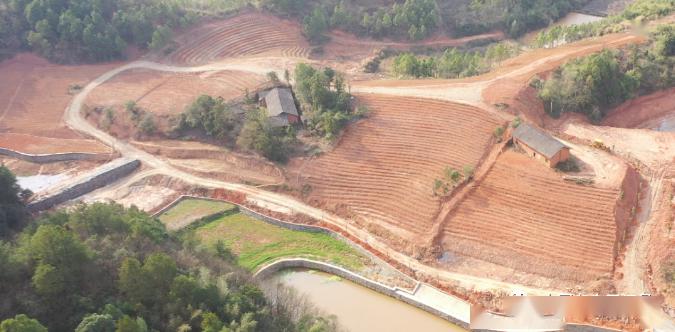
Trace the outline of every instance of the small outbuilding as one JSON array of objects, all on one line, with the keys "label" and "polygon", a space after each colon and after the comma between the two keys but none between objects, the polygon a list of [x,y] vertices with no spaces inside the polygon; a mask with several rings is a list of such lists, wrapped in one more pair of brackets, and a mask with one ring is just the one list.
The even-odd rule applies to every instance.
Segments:
[{"label": "small outbuilding", "polygon": [[288,126],[292,124],[300,122],[300,117],[297,109],[294,100],[291,90],[289,88],[277,87],[270,90],[259,93],[260,101],[260,106],[265,107],[268,111],[270,122],[275,126]]},{"label": "small outbuilding", "polygon": [[569,148],[547,133],[531,125],[523,123],[516,128],[513,132],[513,141],[514,145],[522,149],[528,155],[547,164],[550,167],[555,167],[559,162],[563,162],[569,159],[570,153]]}]

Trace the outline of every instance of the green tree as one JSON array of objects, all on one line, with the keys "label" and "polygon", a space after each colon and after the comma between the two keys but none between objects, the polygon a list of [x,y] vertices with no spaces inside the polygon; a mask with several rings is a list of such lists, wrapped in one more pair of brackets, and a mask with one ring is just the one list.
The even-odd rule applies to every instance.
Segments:
[{"label": "green tree", "polygon": [[172,39],[172,33],[171,28],[163,25],[159,25],[154,31],[152,35],[151,40],[148,46],[150,49],[157,50],[164,48]]},{"label": "green tree", "polygon": [[147,332],[147,327],[143,319],[140,318],[134,319],[127,315],[124,316],[117,320],[115,332]]},{"label": "green tree", "polygon": [[47,328],[44,327],[38,320],[32,319],[27,316],[23,314],[19,314],[14,317],[5,320],[0,323],[0,332],[47,332]]},{"label": "green tree", "polygon": [[3,165],[0,165],[0,236],[5,234],[11,229],[15,229],[26,218],[27,214],[24,206],[20,198],[21,189],[17,183],[16,177],[12,173],[10,170]]},{"label": "green tree", "polygon": [[75,330],[75,332],[115,332],[115,322],[112,316],[105,314],[91,314],[86,316],[85,316]]},{"label": "green tree", "polygon": [[140,122],[139,125],[139,129],[142,134],[146,135],[150,135],[154,134],[157,128],[155,122],[154,117],[152,113],[147,113]]},{"label": "green tree", "polygon": [[328,21],[322,8],[317,7],[312,11],[311,15],[305,17],[303,21],[303,31],[308,40],[312,43],[319,43],[325,40],[324,32],[328,29]]}]

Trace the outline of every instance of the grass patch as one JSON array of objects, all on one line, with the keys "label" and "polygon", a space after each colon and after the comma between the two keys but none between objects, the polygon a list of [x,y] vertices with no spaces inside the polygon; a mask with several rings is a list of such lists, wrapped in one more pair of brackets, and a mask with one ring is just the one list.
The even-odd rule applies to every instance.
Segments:
[{"label": "grass patch", "polygon": [[254,270],[262,265],[283,257],[304,257],[332,263],[356,271],[360,270],[368,259],[349,245],[326,234],[290,230],[263,222],[240,213],[224,216],[198,228],[194,232],[197,238],[214,251],[216,243],[220,240],[236,255],[238,264],[249,270]]},{"label": "grass patch", "polygon": [[163,213],[158,217],[160,221],[166,225],[168,230],[174,230],[182,228],[199,219],[221,212],[232,210],[237,206],[224,202],[207,200],[203,199],[195,199],[189,198],[181,201],[173,207]]}]

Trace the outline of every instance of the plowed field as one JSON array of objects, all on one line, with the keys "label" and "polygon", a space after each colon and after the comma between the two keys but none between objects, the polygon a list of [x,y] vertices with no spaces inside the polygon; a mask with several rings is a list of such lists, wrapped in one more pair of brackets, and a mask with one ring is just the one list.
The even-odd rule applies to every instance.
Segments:
[{"label": "plowed field", "polygon": [[[7,134],[24,134],[33,136],[18,136],[14,135],[4,136],[0,141],[0,147],[16,149],[30,145],[32,149],[19,151],[31,153],[80,152],[100,152],[107,149],[104,144],[91,140],[81,140],[81,136],[67,128],[62,119],[64,111],[72,97],[69,93],[69,86],[75,84],[83,86],[92,79],[119,64],[109,64],[70,66],[51,64],[44,59],[31,54],[19,54],[13,58],[0,63],[0,133]],[[69,144],[59,144],[58,139],[71,139]],[[27,137],[37,137],[29,142],[23,141]],[[17,141],[17,137],[24,137]],[[57,142],[56,146],[50,143]]]},{"label": "plowed field", "polygon": [[502,154],[479,187],[449,216],[444,231],[443,246],[445,250],[477,258],[532,273],[569,280],[587,281],[612,271],[617,227],[614,216],[615,206],[620,194],[618,189],[602,189],[565,182],[557,172],[523,154],[509,150]]},{"label": "plowed field", "polygon": [[439,208],[439,199],[432,195],[433,180],[441,177],[446,166],[460,169],[465,165],[476,166],[491,140],[492,132],[499,123],[490,114],[477,108],[461,104],[423,99],[373,95],[359,95],[357,101],[368,106],[371,112],[367,119],[349,126],[338,146],[332,151],[314,160],[306,162],[300,169],[301,176],[312,188],[310,199],[328,205],[343,204],[354,213],[366,220],[383,225],[388,229],[406,238],[428,231]]},{"label": "plowed field", "polygon": [[169,73],[142,69],[125,72],[105,83],[93,91],[87,99],[88,106],[116,106],[120,107],[130,100],[136,101],[137,105],[143,109],[160,115],[181,113],[193,101],[200,95],[204,94],[222,97],[227,100],[244,96],[245,89],[253,90],[265,81],[264,77],[247,72],[231,71],[208,72],[200,74],[186,73]]},{"label": "plowed field", "polygon": [[255,13],[250,13],[237,16],[233,18],[209,23],[201,26],[184,34],[183,41],[179,41],[180,46],[168,56],[167,60],[172,63],[191,65],[203,64],[225,58],[253,55],[275,55],[289,57],[307,57],[309,48],[306,41],[301,35],[301,29],[298,23],[282,20],[270,15]]}]

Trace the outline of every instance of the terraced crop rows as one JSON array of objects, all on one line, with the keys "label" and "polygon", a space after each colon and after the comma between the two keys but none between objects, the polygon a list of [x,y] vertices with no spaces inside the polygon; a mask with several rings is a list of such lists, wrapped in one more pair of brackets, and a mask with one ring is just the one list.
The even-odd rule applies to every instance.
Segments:
[{"label": "terraced crop rows", "polygon": [[371,112],[368,118],[350,127],[336,149],[308,163],[302,171],[302,176],[312,188],[311,198],[330,204],[344,204],[357,214],[371,221],[379,223],[405,237],[423,234],[431,226],[439,208],[439,200],[432,195],[433,179],[440,177],[444,168],[448,166],[460,169],[466,165],[476,166],[490,142],[492,131],[499,122],[486,112],[471,106],[434,100],[372,95],[359,95],[357,101],[367,105]]},{"label": "terraced crop rows", "polygon": [[168,57],[169,62],[191,65],[203,64],[222,58],[261,54],[270,55],[274,54],[289,57],[306,57],[309,52],[307,43],[302,36],[298,27],[274,17],[266,15],[253,13],[242,15],[223,21],[207,25],[188,35],[197,36],[181,46]]},{"label": "terraced crop rows", "polygon": [[[612,270],[616,228],[614,209],[620,191],[576,185],[562,180],[559,174],[525,155],[512,151],[507,151],[501,156],[480,186],[448,218],[444,231],[443,245],[445,249],[481,259],[488,259],[495,263],[512,267],[515,261],[548,262],[554,265],[562,265],[569,271],[578,271],[579,276],[597,276]],[[549,274],[551,266],[533,263],[530,272]]]},{"label": "terraced crop rows", "polygon": [[87,101],[90,106],[121,106],[129,100],[135,100],[141,108],[156,114],[176,114],[181,112],[194,100],[200,95],[205,94],[218,97],[219,96],[226,100],[243,96],[245,89],[253,90],[265,82],[265,77],[247,72],[233,71],[223,71],[201,74],[182,74],[158,72],[147,70],[133,70],[122,74],[93,91]]}]

